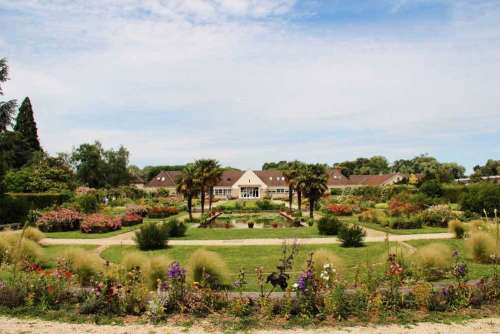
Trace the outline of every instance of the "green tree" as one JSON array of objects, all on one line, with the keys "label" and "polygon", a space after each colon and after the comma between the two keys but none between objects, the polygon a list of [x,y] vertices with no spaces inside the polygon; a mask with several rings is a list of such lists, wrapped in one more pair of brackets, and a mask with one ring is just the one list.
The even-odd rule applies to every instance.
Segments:
[{"label": "green tree", "polygon": [[17,169],[22,167],[31,161],[32,155],[33,153],[28,143],[25,139],[20,133],[11,131],[6,131],[1,133],[0,134],[0,152],[2,152],[3,157],[5,164],[5,168],[10,169]]},{"label": "green tree", "polygon": [[190,163],[185,166],[179,178],[177,179],[176,188],[177,193],[183,195],[187,202],[187,207],[189,215],[189,219],[192,221],[193,220],[192,211],[192,204],[193,198],[200,192],[199,185],[197,179],[198,175],[198,171],[194,164]]},{"label": "green tree", "polygon": [[[15,109],[17,105],[16,100],[11,100],[9,101],[0,101],[0,133],[6,132],[9,126],[12,125],[13,116],[15,112]],[[8,76],[9,71],[6,58],[0,58],[0,96],[4,96],[1,84],[5,82],[9,79]]]},{"label": "green tree", "polygon": [[214,188],[220,181],[222,179],[222,175],[224,171],[224,170],[220,165],[220,163],[216,160],[211,160],[211,166],[208,180],[207,185],[208,185],[209,197],[209,211],[211,211],[213,202]]},{"label": "green tree", "polygon": [[328,188],[327,183],[328,179],[327,168],[324,164],[309,164],[305,166],[303,177],[302,177],[304,181],[303,190],[304,195],[308,198],[309,202],[309,214],[310,218],[313,218],[314,208],[317,202],[324,195]]},{"label": "green tree", "polygon": [[37,127],[34,117],[33,112],[32,106],[29,97],[26,97],[23,101],[19,110],[14,128],[14,131],[21,133],[27,142],[30,147],[32,151],[40,151],[41,148],[38,136]]},{"label": "green tree", "polygon": [[488,159],[484,166],[477,165],[473,168],[474,172],[473,176],[476,177],[483,177],[500,175],[500,160],[498,160]]},{"label": "green tree", "polygon": [[84,184],[90,187],[97,188],[104,187],[106,184],[106,168],[104,158],[104,150],[100,142],[97,141],[93,144],[82,144],[72,152],[71,159],[75,167],[77,180],[82,184]]},{"label": "green tree", "polygon": [[390,168],[388,160],[382,156],[374,156],[370,158],[358,158],[352,161],[346,161],[334,164],[334,167],[338,168],[342,168],[342,173],[347,177],[354,174],[357,175],[374,175],[385,174],[390,172]]},{"label": "green tree", "polygon": [[[201,207],[201,211],[202,215],[204,214],[205,200],[207,192],[211,192],[213,188],[217,183],[220,179],[222,172],[220,165],[217,160],[211,159],[200,159],[193,162],[196,170],[196,180],[199,186],[200,194]],[[212,196],[209,194],[210,200],[210,208],[211,206],[211,200]]]},{"label": "green tree", "polygon": [[130,180],[130,175],[128,170],[129,154],[128,150],[122,146],[117,150],[110,149],[110,150],[104,151],[104,164],[105,168],[106,182],[108,186],[115,187],[128,184]]},{"label": "green tree", "polygon": [[3,152],[0,151],[0,198],[2,197],[5,192],[5,185],[4,180],[5,176],[6,168],[3,156]]},{"label": "green tree", "polygon": [[[300,176],[303,169],[303,163],[299,161],[295,160],[296,161],[288,162],[286,168],[282,171],[288,183],[289,189],[288,195],[289,205],[289,209],[292,210],[293,198],[293,192],[298,190],[299,186]],[[300,206],[299,209],[300,212]]]},{"label": "green tree", "polygon": [[288,162],[283,160],[282,161],[276,162],[267,162],[263,164],[262,169],[263,170],[284,170],[287,168]]}]

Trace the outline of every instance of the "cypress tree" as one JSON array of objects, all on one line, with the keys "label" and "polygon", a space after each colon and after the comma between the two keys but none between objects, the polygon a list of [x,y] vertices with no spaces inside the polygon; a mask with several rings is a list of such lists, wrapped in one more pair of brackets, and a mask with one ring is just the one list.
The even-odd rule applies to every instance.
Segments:
[{"label": "cypress tree", "polygon": [[32,107],[29,97],[26,97],[22,103],[20,108],[16,119],[16,123],[14,127],[14,131],[20,132],[29,145],[32,151],[37,151],[41,150],[40,142],[39,142],[36,123],[34,119]]}]

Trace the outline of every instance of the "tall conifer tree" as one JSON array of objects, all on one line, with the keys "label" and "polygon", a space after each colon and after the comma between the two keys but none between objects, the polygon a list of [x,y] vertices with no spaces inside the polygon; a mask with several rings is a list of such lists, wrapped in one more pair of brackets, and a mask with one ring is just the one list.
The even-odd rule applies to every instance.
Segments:
[{"label": "tall conifer tree", "polygon": [[37,151],[41,150],[40,142],[39,142],[37,130],[37,126],[34,118],[32,106],[29,97],[26,97],[22,103],[17,116],[15,125],[14,130],[22,134],[22,135],[29,145],[32,151]]}]

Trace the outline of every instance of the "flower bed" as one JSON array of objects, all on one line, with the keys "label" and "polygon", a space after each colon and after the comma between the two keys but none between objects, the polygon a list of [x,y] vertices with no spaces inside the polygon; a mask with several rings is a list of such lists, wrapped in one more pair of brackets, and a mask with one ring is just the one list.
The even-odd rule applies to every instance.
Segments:
[{"label": "flower bed", "polygon": [[57,210],[50,211],[42,214],[38,220],[37,219],[36,225],[41,231],[46,232],[59,232],[64,231],[79,230],[81,222],[83,218],[82,214],[75,210],[62,208]]},{"label": "flower bed", "polygon": [[342,216],[347,216],[352,215],[353,211],[353,209],[352,207],[348,205],[336,204],[331,204],[327,206],[327,211],[335,215]]},{"label": "flower bed", "polygon": [[143,223],[143,216],[140,215],[135,213],[126,213],[126,214],[122,216],[121,221],[122,226],[131,226]]},{"label": "flower bed", "polygon": [[81,232],[86,233],[101,233],[108,232],[116,230],[121,229],[122,224],[120,218],[98,214],[93,214],[85,217],[83,221],[80,226]]},{"label": "flower bed", "polygon": [[175,207],[154,207],[149,210],[147,214],[149,218],[164,218],[169,217],[175,215],[179,213],[179,210]]},{"label": "flower bed", "polygon": [[148,209],[146,206],[140,205],[128,205],[126,208],[127,215],[128,214],[136,214],[141,216],[142,217],[146,217],[148,213]]},{"label": "flower bed", "polygon": [[398,198],[392,198],[388,204],[388,209],[391,216],[409,215],[410,214],[417,212],[418,210],[417,206],[411,203],[403,201]]}]

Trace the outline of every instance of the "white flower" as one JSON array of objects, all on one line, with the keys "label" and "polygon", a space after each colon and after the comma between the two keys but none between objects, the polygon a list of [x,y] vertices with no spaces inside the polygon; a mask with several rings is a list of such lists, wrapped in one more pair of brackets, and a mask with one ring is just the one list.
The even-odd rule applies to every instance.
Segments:
[{"label": "white flower", "polygon": [[298,287],[298,283],[294,283],[293,286],[293,288],[297,289]]}]

